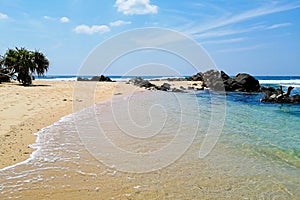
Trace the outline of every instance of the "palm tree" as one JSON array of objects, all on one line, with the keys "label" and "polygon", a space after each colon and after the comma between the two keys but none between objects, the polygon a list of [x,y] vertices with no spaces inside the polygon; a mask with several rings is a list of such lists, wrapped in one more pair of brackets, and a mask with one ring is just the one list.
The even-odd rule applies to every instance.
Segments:
[{"label": "palm tree", "polygon": [[24,48],[18,48],[14,49],[9,49],[4,56],[4,63],[3,61],[4,68],[11,76],[16,75],[18,81],[22,83],[24,85],[28,85],[32,84],[32,74],[36,73],[38,75],[44,75],[47,71],[49,67],[49,62],[45,55],[38,51],[30,51]]},{"label": "palm tree", "polygon": [[36,50],[37,51],[33,52],[34,61],[35,65],[35,70],[34,70],[37,75],[40,76],[44,75],[48,70],[49,66],[49,61],[45,56],[45,55],[40,52]]}]

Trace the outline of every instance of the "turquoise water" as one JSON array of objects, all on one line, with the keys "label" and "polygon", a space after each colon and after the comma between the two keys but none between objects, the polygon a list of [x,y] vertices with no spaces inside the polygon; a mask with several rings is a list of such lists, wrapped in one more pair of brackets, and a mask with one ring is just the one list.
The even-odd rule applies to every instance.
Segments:
[{"label": "turquoise water", "polygon": [[[226,118],[223,131],[220,140],[223,142],[227,142],[227,145],[234,146],[237,148],[247,148],[253,154],[264,156],[271,160],[275,159],[295,167],[300,168],[300,105],[278,104],[268,104],[260,103],[259,99],[263,96],[260,94],[227,93],[226,110]],[[206,103],[209,104],[208,99],[210,98],[205,96],[205,92],[197,94],[200,104]]]}]

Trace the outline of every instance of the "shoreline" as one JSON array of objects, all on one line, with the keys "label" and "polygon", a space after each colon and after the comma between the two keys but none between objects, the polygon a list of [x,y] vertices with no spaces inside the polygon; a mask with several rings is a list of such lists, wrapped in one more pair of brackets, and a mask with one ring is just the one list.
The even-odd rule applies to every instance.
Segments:
[{"label": "shoreline", "polygon": [[[0,85],[0,95],[4,97],[0,104],[0,119],[1,123],[0,140],[0,169],[1,169],[26,161],[35,150],[29,146],[35,143],[36,139],[35,134],[42,129],[51,125],[68,115],[73,113],[73,94],[76,81],[47,81],[35,80],[32,86],[26,87],[21,86],[16,82],[4,83]],[[125,94],[133,90],[141,90],[125,83],[115,82],[110,83],[106,82],[98,82],[96,85],[94,103],[101,103],[110,100],[114,97],[114,92],[118,86],[124,94]]]},{"label": "shoreline", "polygon": [[[0,169],[6,168],[19,163],[26,161],[35,150],[29,146],[35,143],[37,138],[35,134],[42,129],[51,125],[68,115],[74,113],[74,107],[73,99],[75,83],[80,83],[75,81],[67,80],[47,81],[49,80],[35,80],[32,86],[24,87],[17,82],[4,83],[0,84],[0,95],[4,97],[0,104]],[[98,104],[110,100],[115,97],[117,98],[138,91],[145,91],[146,89],[134,86],[125,82],[81,82],[80,84],[96,84],[94,101],[85,102],[80,99],[74,99],[79,102],[81,108],[86,108],[90,106],[94,103]],[[176,87],[182,85],[187,87],[192,86],[193,82],[189,81],[155,81],[156,84],[162,84],[167,82]]]}]

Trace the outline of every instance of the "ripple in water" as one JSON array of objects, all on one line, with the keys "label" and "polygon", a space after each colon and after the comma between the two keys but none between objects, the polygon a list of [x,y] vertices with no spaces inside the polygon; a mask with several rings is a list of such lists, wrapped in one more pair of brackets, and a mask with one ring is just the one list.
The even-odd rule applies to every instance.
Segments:
[{"label": "ripple in water", "polygon": [[[211,119],[211,110],[210,93],[200,94],[196,102],[192,94],[181,94],[175,97],[170,93],[137,93],[131,100],[119,98],[109,103],[99,105],[65,117],[55,124],[40,131],[36,142],[32,147],[37,149],[28,160],[0,171],[0,189],[1,199],[17,198],[28,199],[37,198],[41,199],[58,198],[87,198],[91,196],[104,199],[120,199],[124,198],[143,199],[187,199],[208,198],[239,199],[244,197],[265,199],[280,198],[289,199],[296,198],[300,195],[297,189],[300,173],[298,164],[299,140],[299,116],[278,112],[278,107],[262,106],[256,103],[242,102],[232,101],[228,95],[226,119],[222,135],[213,151],[204,159],[199,159],[199,150],[209,126],[213,126]],[[161,157],[144,157],[160,163],[166,159],[168,164],[162,165],[167,167],[146,173],[136,173],[119,171],[121,164],[125,162],[127,158],[120,156],[118,160],[110,155],[114,153],[107,144],[99,139],[104,136],[99,131],[99,124],[105,136],[117,146],[125,151],[139,155],[143,155],[150,152],[158,152],[173,140],[174,150],[168,152]],[[127,165],[133,165],[140,169],[146,166],[148,160],[134,163],[130,159]],[[297,152],[293,162],[286,162],[287,155],[291,153],[291,149]],[[189,144],[191,138],[193,143],[187,150],[179,143]],[[281,148],[286,152],[281,155],[277,153]],[[131,120],[128,116],[127,108],[130,108]],[[181,156],[177,154],[182,150],[186,150]],[[83,129],[87,134],[82,136]],[[196,130],[195,138],[191,137]]]}]

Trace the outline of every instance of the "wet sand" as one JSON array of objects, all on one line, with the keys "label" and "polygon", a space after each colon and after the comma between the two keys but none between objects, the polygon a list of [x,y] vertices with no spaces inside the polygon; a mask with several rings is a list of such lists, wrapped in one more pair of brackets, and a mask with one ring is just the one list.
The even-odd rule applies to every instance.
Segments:
[{"label": "wet sand", "polygon": [[[61,118],[73,112],[73,96],[75,81],[38,81],[33,81],[33,85],[28,87],[23,87],[16,82],[0,84],[0,96],[1,94],[0,109],[0,168],[6,167],[13,164],[20,162],[28,158],[33,149],[28,146],[33,143],[34,143],[36,138],[34,134],[44,127],[48,126],[59,120]],[[95,95],[95,103],[100,103],[111,99],[114,95],[114,91],[119,87],[118,91],[122,91],[125,95],[127,91],[137,90],[135,87],[124,83],[106,82],[98,82]]]},{"label": "wet sand", "polygon": [[[35,80],[32,86],[26,87],[21,86],[18,82],[6,83],[0,84],[0,96],[1,94],[0,109],[0,169],[26,160],[34,150],[28,146],[35,142],[36,137],[33,135],[41,129],[52,124],[61,118],[73,112],[73,98],[75,83],[75,81],[47,81]],[[94,99],[92,103],[99,103],[107,101],[114,97],[118,97],[121,95],[127,95],[135,91],[144,90],[128,84],[124,82],[98,82],[96,87]],[[169,82],[172,87],[178,88],[183,85],[186,88],[194,83],[189,81]],[[167,81],[153,81],[154,84],[160,85]],[[86,104],[87,105],[80,105],[81,108],[91,106],[91,101]],[[82,99],[75,99],[76,103],[80,102],[83,104]],[[83,84],[95,84],[86,82]]]}]

